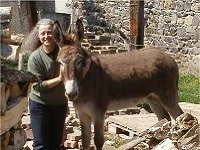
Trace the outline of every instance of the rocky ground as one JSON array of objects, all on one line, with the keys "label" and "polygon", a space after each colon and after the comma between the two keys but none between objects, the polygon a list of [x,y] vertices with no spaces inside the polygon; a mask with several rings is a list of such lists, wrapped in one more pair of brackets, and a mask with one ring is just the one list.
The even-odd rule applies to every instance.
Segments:
[{"label": "rocky ground", "polygon": [[[164,128],[162,127],[168,125],[169,130],[173,129],[178,122],[172,121],[170,124],[165,120],[158,123],[157,119],[154,113],[151,113],[140,107],[136,107],[128,110],[123,110],[116,112],[111,113],[111,112],[107,115],[106,122],[106,128],[105,137],[106,141],[103,150],[110,150],[121,149],[126,150],[130,149],[130,146],[134,145],[138,145],[144,148],[145,150],[145,139],[141,138],[141,133],[146,134],[142,136],[146,137],[149,136],[149,131],[154,130],[160,136],[161,132],[156,131]],[[66,118],[66,131],[64,132],[68,132],[71,134],[65,135],[64,144],[65,149],[80,149],[80,132],[79,120],[71,115]],[[181,101],[180,105],[185,112],[193,117],[193,122],[198,123],[200,119],[200,104],[194,104],[182,102]],[[32,132],[31,132],[29,116],[27,113],[22,119],[22,125],[27,129],[26,131],[28,139],[25,148],[28,149],[32,149]],[[170,139],[165,138],[163,143],[167,144],[168,146],[172,145]],[[195,130],[198,137],[196,138],[199,143],[199,134],[199,126]],[[74,136],[77,140],[77,142],[71,138]],[[169,135],[173,135],[172,134],[170,130],[170,133]],[[183,116],[186,118],[189,116]],[[70,148],[66,148],[70,146]],[[93,147],[90,148],[93,149]],[[148,135],[147,133],[148,130]],[[163,135],[163,130],[162,133]],[[152,136],[151,139],[152,141]]]}]

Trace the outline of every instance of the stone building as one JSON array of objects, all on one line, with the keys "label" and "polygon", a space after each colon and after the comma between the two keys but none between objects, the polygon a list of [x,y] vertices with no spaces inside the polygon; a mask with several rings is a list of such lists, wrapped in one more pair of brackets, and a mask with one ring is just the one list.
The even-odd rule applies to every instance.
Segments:
[{"label": "stone building", "polygon": [[[177,61],[181,67],[185,70],[200,74],[200,4],[199,0],[122,0],[72,0],[74,3],[72,18],[77,17],[82,18],[84,23],[86,32],[94,32],[97,34],[104,34],[110,36],[111,41],[111,45],[118,46],[124,46],[127,50],[130,46],[131,36],[130,28],[131,14],[130,12],[132,8],[136,13],[136,30],[138,30],[135,43],[134,44],[146,47],[160,47],[165,49],[178,59]],[[3,1],[1,6],[11,5],[14,9],[15,13],[13,13],[12,22],[12,27],[14,32],[20,32],[24,34],[28,33],[35,21],[29,19],[36,16],[26,13],[31,11],[23,8],[30,8],[30,5],[23,1],[17,1],[10,3]],[[56,19],[60,18],[55,13],[56,9],[55,1],[34,1],[35,10],[38,18],[49,17]],[[66,5],[66,9],[71,6]]]}]

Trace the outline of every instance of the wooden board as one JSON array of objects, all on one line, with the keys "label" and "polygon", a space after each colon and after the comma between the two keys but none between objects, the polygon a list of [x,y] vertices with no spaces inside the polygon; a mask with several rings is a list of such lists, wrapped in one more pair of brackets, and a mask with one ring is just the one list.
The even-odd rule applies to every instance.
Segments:
[{"label": "wooden board", "polygon": [[[154,125],[154,124],[158,122],[158,120],[155,114],[153,113],[149,113],[151,114],[141,114],[127,115],[123,115],[109,116],[109,122],[112,123],[119,125],[132,131],[134,131],[138,133],[139,133]],[[150,120],[152,121],[149,121]]]},{"label": "wooden board", "polygon": [[1,121],[0,134],[1,135],[7,131],[11,128],[17,123],[20,121],[24,111],[27,109],[28,105],[28,98],[26,97],[18,97],[20,98],[16,98],[16,99],[14,102],[13,100],[11,104],[8,104],[7,109],[4,116],[0,116]]}]

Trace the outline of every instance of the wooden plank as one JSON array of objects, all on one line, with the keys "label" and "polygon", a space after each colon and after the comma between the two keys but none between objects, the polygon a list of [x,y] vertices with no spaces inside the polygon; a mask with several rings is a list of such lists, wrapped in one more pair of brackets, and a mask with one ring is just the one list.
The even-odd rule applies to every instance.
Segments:
[{"label": "wooden plank", "polygon": [[[158,120],[155,114],[154,113],[150,113],[148,114],[141,114],[127,115],[123,115],[109,116],[109,122],[111,122],[126,128],[130,130],[135,131],[139,133],[144,131],[148,128],[152,126],[156,123],[158,122]],[[150,117],[152,121],[150,123],[149,121]],[[140,124],[139,126],[137,125]]]},{"label": "wooden plank", "polygon": [[6,111],[4,116],[0,116],[1,121],[0,134],[1,135],[7,131],[15,125],[15,124],[21,120],[23,113],[27,108],[28,106],[27,102],[28,103],[27,97],[19,97],[14,100],[16,101],[12,101],[12,103],[8,105],[8,107],[7,111]]},{"label": "wooden plank", "polygon": [[22,93],[21,89],[19,87],[18,83],[13,83],[15,84],[8,85],[8,87],[10,90],[10,94],[9,99],[11,100],[15,99],[21,95]]},{"label": "wooden plank", "polygon": [[7,150],[8,149],[8,145],[10,137],[10,131],[5,132],[2,136],[1,134],[1,149],[3,150]]},{"label": "wooden plank", "polygon": [[1,91],[0,96],[1,96],[0,103],[0,107],[1,105],[0,110],[2,116],[5,112],[6,108],[6,84],[2,82],[0,84]]}]

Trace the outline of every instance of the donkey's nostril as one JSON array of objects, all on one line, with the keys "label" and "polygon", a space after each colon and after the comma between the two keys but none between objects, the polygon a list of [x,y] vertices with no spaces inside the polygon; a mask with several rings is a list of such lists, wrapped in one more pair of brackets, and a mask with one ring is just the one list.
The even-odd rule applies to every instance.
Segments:
[{"label": "donkey's nostril", "polygon": [[76,99],[78,95],[78,93],[76,92],[72,92],[70,93],[66,93],[66,97],[67,95],[68,100],[72,101],[76,100]]}]

